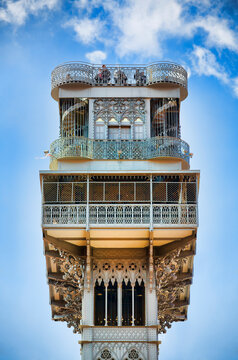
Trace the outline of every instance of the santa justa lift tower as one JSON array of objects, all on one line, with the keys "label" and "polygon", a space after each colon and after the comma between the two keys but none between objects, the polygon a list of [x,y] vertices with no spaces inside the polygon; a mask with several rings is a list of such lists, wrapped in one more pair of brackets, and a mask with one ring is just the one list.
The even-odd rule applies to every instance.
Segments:
[{"label": "santa justa lift tower", "polygon": [[198,220],[197,200],[198,194],[199,172],[191,170],[189,164],[191,155],[188,144],[181,139],[180,124],[180,104],[187,96],[187,72],[175,63],[159,62],[148,65],[95,65],[79,62],[71,62],[56,67],[52,73],[52,97],[58,102],[60,122],[60,137],[50,145],[50,170],[40,172],[42,195],[42,224],[52,315],[54,321],[64,321],[76,333],[81,334],[81,357],[85,360],[101,360],[158,359],[158,334],[166,332],[173,322],[186,320],[192,279]]}]

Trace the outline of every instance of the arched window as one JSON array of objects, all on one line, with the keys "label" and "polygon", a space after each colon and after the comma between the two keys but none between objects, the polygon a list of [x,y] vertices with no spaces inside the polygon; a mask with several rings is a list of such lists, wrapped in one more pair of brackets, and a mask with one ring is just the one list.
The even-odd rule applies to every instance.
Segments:
[{"label": "arched window", "polygon": [[117,283],[116,281],[113,285],[111,281],[110,281],[108,285],[107,292],[107,325],[110,326],[117,326]]},{"label": "arched window", "polygon": [[105,288],[103,280],[99,286],[98,280],[95,285],[94,292],[94,321],[95,325],[102,326],[106,325],[105,324]]},{"label": "arched window", "polygon": [[145,325],[145,289],[143,281],[142,281],[140,285],[139,284],[137,280],[134,289],[134,304],[135,302],[134,309],[134,324],[137,326],[141,326]]},{"label": "arched window", "polygon": [[144,128],[142,120],[139,118],[137,118],[134,123],[134,139],[141,140],[139,139],[144,139]]},{"label": "arched window", "polygon": [[116,119],[115,118],[111,118],[108,123],[108,138],[111,140],[116,140],[120,138],[119,135],[119,125]]},{"label": "arched window", "polygon": [[132,324],[132,287],[130,281],[126,284],[123,280],[122,287],[122,326],[131,326]]},{"label": "arched window", "polygon": [[105,126],[104,121],[100,118],[99,117],[96,121],[95,128],[95,139],[105,139]]},{"label": "arched window", "polygon": [[121,139],[123,139],[127,140],[131,138],[131,129],[130,122],[127,118],[123,118],[123,120],[121,122]]}]

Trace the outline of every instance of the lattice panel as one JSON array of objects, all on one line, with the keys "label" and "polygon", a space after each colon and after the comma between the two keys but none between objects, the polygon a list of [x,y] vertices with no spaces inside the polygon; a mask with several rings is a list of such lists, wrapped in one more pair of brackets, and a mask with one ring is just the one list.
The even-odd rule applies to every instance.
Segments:
[{"label": "lattice panel", "polygon": [[171,137],[157,138],[153,138],[137,141],[139,140],[94,140],[80,137],[65,138],[61,138],[54,141],[50,146],[51,160],[63,158],[73,158],[75,157],[95,159],[137,159],[141,160],[146,159],[150,159],[162,157],[171,157],[183,159],[189,163],[190,159],[190,155],[189,145],[182,140]]},{"label": "lattice panel", "polygon": [[52,89],[65,84],[76,83],[83,83],[91,85],[105,85],[124,86],[128,85],[133,86],[141,86],[163,82],[168,82],[175,83],[187,88],[187,73],[181,66],[171,63],[160,62],[146,66],[134,66],[126,65],[120,66],[114,65],[100,66],[74,62],[61,65],[56,67],[53,71],[51,77],[51,83]]}]

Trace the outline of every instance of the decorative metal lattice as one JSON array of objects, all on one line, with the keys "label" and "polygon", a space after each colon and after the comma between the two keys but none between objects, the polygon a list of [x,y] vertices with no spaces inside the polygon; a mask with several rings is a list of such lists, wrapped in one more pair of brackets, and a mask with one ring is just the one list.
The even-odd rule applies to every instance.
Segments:
[{"label": "decorative metal lattice", "polygon": [[64,84],[79,83],[83,83],[90,86],[101,86],[105,85],[124,86],[130,85],[131,86],[144,86],[159,83],[173,83],[181,86],[187,89],[187,73],[184,68],[177,64],[165,62],[158,62],[147,66],[135,65],[126,65],[120,66],[112,65],[102,66],[94,65],[78,62],[73,62],[57,66],[52,72],[51,81],[52,90]]},{"label": "decorative metal lattice", "polygon": [[50,146],[51,160],[63,158],[79,158],[102,159],[118,159],[143,160],[155,158],[164,158],[169,157],[182,159],[189,163],[190,159],[189,145],[181,139],[170,137],[165,137],[153,138],[142,140],[95,140],[79,137],[71,137],[67,138],[61,138],[54,141]]},{"label": "decorative metal lattice", "polygon": [[99,118],[108,123],[111,118],[115,119],[119,124],[125,117],[132,124],[139,116],[144,123],[145,119],[145,102],[143,99],[113,98],[102,98],[94,101],[94,109],[93,107],[94,115],[94,119],[96,120]]},{"label": "decorative metal lattice", "polygon": [[103,260],[95,259],[93,263],[93,281],[95,284],[96,280],[100,286],[102,281],[107,284],[111,281],[113,285],[116,280],[118,284],[122,284],[123,280],[127,286],[129,281],[133,285],[138,281],[139,286],[143,280],[145,284],[146,278],[146,264],[144,260],[136,259],[136,261],[131,259],[132,260],[122,260],[124,261],[117,260],[107,259],[107,261]]},{"label": "decorative metal lattice", "polygon": [[112,356],[110,350],[106,349],[104,349],[101,353],[100,357],[96,359],[98,360],[102,360],[106,359],[115,360]]},{"label": "decorative metal lattice", "polygon": [[[126,203],[137,202],[137,203],[150,202],[150,181],[145,182],[143,181],[138,182],[130,181],[110,181],[106,182],[94,181],[89,181],[89,203],[102,202],[122,202]],[[159,181],[155,179],[152,183],[152,199],[154,203],[197,204],[197,186],[196,182],[181,182]],[[43,186],[43,204],[49,204],[58,203],[62,204],[77,203],[82,204],[87,202],[87,186],[86,182],[50,182],[44,181]]]},{"label": "decorative metal lattice", "polygon": [[134,359],[138,360],[142,360],[142,359],[139,354],[139,352],[135,349],[133,349],[129,351],[128,354],[128,358],[127,356],[124,360]]},{"label": "decorative metal lattice", "polygon": [[[74,224],[76,225],[80,224],[107,225],[120,224],[124,225],[131,224],[150,224],[150,205],[123,204],[117,205],[99,204],[89,205],[89,215],[87,221],[87,216],[86,205],[59,205],[43,205],[43,214],[42,223],[45,225],[64,225],[69,226]],[[185,225],[197,226],[197,205],[184,205],[180,204],[176,205],[162,205],[158,204],[152,206],[153,215],[152,220],[154,225]]]}]

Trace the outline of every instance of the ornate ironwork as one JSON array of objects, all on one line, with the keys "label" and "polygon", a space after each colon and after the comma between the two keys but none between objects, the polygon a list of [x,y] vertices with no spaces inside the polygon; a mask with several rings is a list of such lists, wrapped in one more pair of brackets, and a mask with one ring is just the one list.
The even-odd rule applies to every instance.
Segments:
[{"label": "ornate ironwork", "polygon": [[63,277],[63,281],[48,282],[52,285],[54,285],[55,289],[62,297],[65,302],[65,307],[63,308],[56,307],[56,312],[53,318],[57,321],[66,321],[68,327],[74,327],[73,333],[80,333],[80,321],[82,317],[82,299],[84,288],[84,274],[85,268],[84,260],[78,257],[60,249],[56,249],[54,245],[51,245],[60,253],[60,258],[55,258],[53,261],[60,267],[60,271],[64,274]]},{"label": "ornate ironwork", "polygon": [[158,333],[166,333],[166,328],[170,328],[172,322],[177,321],[184,320],[182,315],[180,310],[176,309],[176,302],[179,298],[180,294],[184,292],[186,286],[190,285],[190,281],[186,280],[181,281],[177,281],[177,277],[180,269],[181,269],[183,264],[187,263],[187,258],[181,257],[180,255],[183,248],[179,248],[162,257],[157,258],[155,261],[156,283],[156,287],[158,303],[158,317],[160,328]]},{"label": "ornate ironwork", "polygon": [[133,286],[137,280],[139,285],[144,281],[145,284],[146,280],[146,264],[144,260],[136,259],[132,260],[122,260],[124,261],[112,259],[103,260],[95,259],[93,263],[93,280],[94,284],[97,281],[100,285],[102,281],[107,284],[111,281],[113,285],[116,280],[119,285],[124,281],[127,286],[129,280]]},{"label": "ornate ironwork", "polygon": [[59,138],[52,143],[50,147],[51,160],[66,158],[81,158],[114,160],[117,159],[142,160],[169,157],[182,159],[189,163],[190,157],[189,145],[184,141],[178,138],[166,137],[153,138],[142,140],[96,140],[80,137],[71,137],[67,138]]},{"label": "ornate ironwork", "polygon": [[112,65],[102,66],[79,62],[73,62],[67,63],[58,66],[52,71],[51,82],[52,90],[62,85],[80,83],[90,86],[128,86],[146,86],[161,83],[174,83],[187,89],[187,73],[183,67],[177,64],[168,62],[157,62],[153,64],[143,66],[139,65]]},{"label": "ornate ironwork", "polygon": [[[144,204],[89,204],[89,219],[88,223],[92,225],[101,225],[108,226],[117,224],[124,225],[150,225],[150,205]],[[165,225],[173,226],[184,225],[197,226],[197,205],[173,204],[158,204],[153,206],[153,224],[156,226],[167,226]],[[62,225],[66,226],[79,225],[85,225],[87,221],[86,205],[64,205],[59,204],[55,205],[43,205],[43,215],[42,222],[44,226],[50,225],[53,226]]]},{"label": "ornate ironwork", "polygon": [[94,116],[95,120],[99,118],[103,119],[107,123],[112,117],[119,122],[126,117],[132,124],[136,118],[140,117],[144,123],[145,117],[145,100],[141,99],[117,98],[102,98],[94,101]]}]

